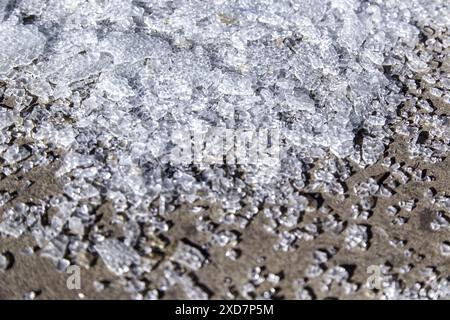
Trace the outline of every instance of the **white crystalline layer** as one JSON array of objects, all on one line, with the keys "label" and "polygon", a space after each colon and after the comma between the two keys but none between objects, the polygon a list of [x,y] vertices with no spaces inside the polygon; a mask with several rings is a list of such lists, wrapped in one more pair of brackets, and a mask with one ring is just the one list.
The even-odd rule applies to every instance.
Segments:
[{"label": "white crystalline layer", "polygon": [[170,48],[166,42],[158,38],[145,35],[124,33],[110,33],[107,38],[100,42],[98,50],[109,53],[114,57],[114,64],[129,63],[133,63],[141,60],[145,58],[151,58],[155,59],[160,58],[162,53],[169,53]]},{"label": "white crystalline layer", "polygon": [[13,164],[20,161],[24,159],[31,154],[30,153],[30,152],[24,148],[16,145],[12,145],[2,154],[0,154],[1,158],[2,158],[9,164]]},{"label": "white crystalline layer", "polygon": [[12,112],[4,108],[3,108],[1,109],[0,110],[0,129],[3,129],[9,126],[14,123],[14,116]]},{"label": "white crystalline layer", "polygon": [[0,24],[0,42],[2,45],[0,52],[0,77],[12,69],[12,68],[30,63],[33,59],[37,58],[43,51],[47,39],[33,26],[12,26],[5,24]]},{"label": "white crystalline layer", "polygon": [[115,274],[119,275],[129,272],[131,264],[138,264],[140,260],[140,257],[135,250],[134,250],[120,241],[108,239],[98,244],[94,247],[110,271],[114,272]]},{"label": "white crystalline layer", "polygon": [[208,293],[204,291],[201,287],[197,286],[194,282],[189,276],[185,275],[184,275],[179,278],[179,282],[181,285],[185,294],[186,294],[187,298],[193,300],[204,300],[208,299]]},{"label": "white crystalline layer", "polygon": [[443,242],[442,244],[441,242],[440,249],[440,253],[444,256],[450,256],[450,243],[448,242]]},{"label": "white crystalline layer", "polygon": [[[333,46],[329,46],[334,40],[327,27],[315,26],[311,19],[318,19],[323,10],[305,10],[306,16],[286,11],[278,14],[270,12],[270,6],[258,12],[260,24],[255,25],[250,14],[254,8],[239,7],[233,8],[245,14],[239,17],[243,26],[230,40],[225,36],[214,59],[208,51],[212,34],[227,35],[227,25],[220,25],[220,19],[210,14],[217,11],[212,7],[199,13],[193,12],[191,6],[181,6],[175,11],[183,15],[170,17],[167,27],[170,32],[182,27],[188,38],[198,38],[199,44],[194,51],[194,55],[187,51],[173,52],[166,40],[143,33],[117,31],[109,32],[100,37],[90,30],[80,32],[76,29],[69,31],[61,31],[57,41],[51,44],[52,52],[47,61],[39,63],[41,78],[29,85],[29,90],[47,102],[49,96],[70,98],[70,90],[66,85],[102,73],[93,94],[106,93],[107,98],[116,102],[122,102],[150,89],[150,94],[166,101],[165,110],[174,114],[178,112],[189,112],[189,106],[177,105],[179,100],[204,104],[204,111],[210,100],[218,98],[222,100],[228,95],[236,97],[246,111],[244,124],[256,128],[260,122],[259,118],[265,114],[273,99],[288,114],[301,111],[303,115],[297,119],[291,132],[285,132],[284,136],[290,138],[292,145],[302,151],[314,154],[312,146],[323,148],[331,147],[334,153],[342,156],[350,154],[354,126],[348,122],[351,105],[346,97],[349,84],[361,102],[368,103],[378,95],[386,81],[381,74],[375,74],[367,81],[368,75],[363,69],[352,71],[359,66],[349,64],[347,73],[354,73],[355,81],[348,74],[347,79],[340,76],[339,54],[336,49],[352,49],[360,43],[350,30],[356,25],[363,31],[359,37],[369,37],[359,17],[351,11],[347,15],[344,24],[337,35],[339,41]],[[296,47],[294,56],[285,48],[275,49],[272,45],[254,46],[248,42],[257,39],[274,42],[271,28],[279,24],[283,30],[298,29],[304,38]],[[325,108],[322,113],[318,111],[312,100],[305,100],[305,93],[294,93],[304,88],[317,90],[322,88],[333,88],[329,98],[320,98],[316,107]],[[209,33],[195,25],[194,30],[188,30],[189,19],[184,18],[188,14],[203,15],[211,20]],[[94,4],[69,6],[69,11],[81,16],[90,10],[100,17],[109,10]],[[263,87],[277,83],[279,90],[271,100],[255,96],[255,85],[259,81]],[[228,61],[230,54],[241,56],[239,63],[234,65],[234,70],[228,71],[221,68],[221,60]],[[149,30],[161,25],[161,20],[145,16]],[[191,95],[198,94],[195,89],[208,90],[210,96],[203,97],[198,101]],[[127,89],[130,77],[137,78],[136,87]],[[194,120],[195,114],[187,115],[179,120]],[[143,14],[138,7],[136,11],[124,10],[130,14]],[[268,120],[274,121],[275,112],[270,112]],[[346,11],[358,7],[353,3]],[[148,59],[146,66],[142,67],[143,59]],[[349,60],[353,53],[344,53]],[[52,89],[47,82],[58,85]],[[141,65],[137,70],[133,65],[137,63]],[[324,118],[323,113],[328,113],[328,119]],[[246,103],[246,97],[254,97]],[[165,136],[159,136],[159,140],[165,140]],[[111,122],[108,129],[114,129]],[[364,112],[362,105],[357,108]],[[106,69],[115,71],[105,73]],[[310,4],[318,9],[319,5]],[[161,104],[153,99],[152,103]],[[298,15],[301,19],[294,19]]]},{"label": "white crystalline layer", "polygon": [[5,16],[8,3],[8,1],[1,1],[0,4],[0,21],[3,21],[4,20],[4,16]]},{"label": "white crystalline layer", "polygon": [[3,219],[0,223],[0,234],[17,238],[23,234],[26,230],[25,220],[22,214],[13,209],[7,209],[3,215]]},{"label": "white crystalline layer", "polygon": [[[267,3],[260,7],[256,4],[193,4],[175,3],[173,12],[159,4],[151,4],[152,15],[147,14],[149,4],[141,3],[133,5],[120,1],[97,3],[93,1],[60,3],[53,1],[46,5],[28,1],[20,6],[22,13],[40,15],[42,19],[34,23],[46,28],[45,21],[57,21],[66,23],[65,28],[46,29],[58,37],[50,37],[46,59],[38,62],[36,78],[27,83],[27,89],[45,102],[58,98],[71,100],[76,93],[71,84],[99,76],[90,92],[90,97],[73,111],[76,120],[73,126],[76,131],[87,126],[95,130],[101,130],[130,141],[132,150],[142,150],[141,144],[153,146],[146,153],[159,149],[166,149],[170,134],[165,123],[156,123],[165,115],[170,115],[180,124],[190,126],[200,119],[216,126],[231,122],[230,114],[225,114],[221,107],[229,101],[246,127],[257,128],[264,122],[272,123],[279,120],[279,114],[286,115],[293,123],[281,133],[295,151],[321,158],[324,148],[343,158],[353,152],[354,131],[375,108],[382,114],[389,114],[394,106],[378,99],[387,93],[386,87],[389,82],[378,69],[396,39],[416,40],[417,31],[401,20],[397,21],[406,31],[402,33],[397,31],[397,25],[384,25],[389,14],[378,15],[382,9],[397,11],[395,6],[389,9],[374,5],[362,11],[360,1],[305,2],[293,7],[287,2]],[[32,48],[37,43],[43,46],[42,35],[34,27],[3,25],[3,37],[9,40],[31,38],[8,47],[20,50],[23,45]],[[365,164],[372,164],[383,149],[383,143],[377,145],[365,140],[362,157]],[[139,119],[129,114],[129,110],[136,106],[147,115],[142,126],[138,124]],[[118,24],[106,28],[103,24],[105,18]],[[64,149],[70,146],[70,139],[61,142]],[[37,46],[30,54],[35,57],[41,46]],[[339,17],[344,23],[337,22],[335,16]],[[383,28],[394,33],[378,31]],[[133,156],[141,158],[144,152]],[[314,100],[309,97],[314,92]],[[218,102],[218,107],[210,107]]]}]

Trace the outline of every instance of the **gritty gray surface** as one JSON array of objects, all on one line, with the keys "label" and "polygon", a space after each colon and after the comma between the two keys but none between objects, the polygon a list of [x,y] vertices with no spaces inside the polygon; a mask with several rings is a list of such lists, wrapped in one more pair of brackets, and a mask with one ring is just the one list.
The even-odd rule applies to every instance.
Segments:
[{"label": "gritty gray surface", "polygon": [[[289,299],[297,298],[292,283],[296,280],[304,277],[305,270],[312,260],[313,250],[330,246],[340,249],[337,254],[326,263],[326,268],[343,265],[351,271],[351,281],[361,285],[367,281],[367,266],[389,263],[392,267],[389,273],[402,280],[405,286],[410,286],[424,278],[419,270],[432,265],[438,275],[445,277],[448,273],[450,260],[439,253],[439,245],[444,241],[449,239],[448,231],[434,232],[428,227],[436,210],[423,195],[424,190],[432,187],[439,193],[449,194],[450,164],[448,158],[439,164],[430,165],[418,160],[412,161],[408,158],[402,138],[393,141],[384,155],[389,158],[394,156],[397,163],[403,163],[402,168],[412,167],[426,171],[434,180],[426,183],[412,181],[397,187],[394,196],[386,199],[377,199],[371,216],[367,223],[371,227],[372,235],[370,248],[363,253],[353,253],[345,249],[343,236],[337,237],[323,234],[313,241],[300,243],[295,251],[285,253],[273,250],[276,239],[263,230],[264,217],[258,216],[246,230],[239,245],[242,255],[236,262],[226,258],[224,247],[208,251],[210,263],[194,274],[199,282],[207,287],[211,293],[211,297],[218,299],[226,297],[226,293],[246,281],[249,271],[249,266],[264,266],[263,274],[274,273],[283,273],[283,280],[277,285],[278,291],[277,296]],[[37,255],[27,256],[20,253],[23,248],[34,245],[33,240],[25,238],[14,239],[8,238],[0,240],[0,248],[2,252],[9,251],[14,255],[15,261],[12,268],[0,274],[0,297],[4,299],[21,299],[26,292],[33,291],[39,292],[38,299],[76,299],[81,291],[89,299],[127,299],[130,295],[124,291],[116,277],[110,273],[101,261],[96,259],[91,267],[82,270],[82,290],[68,290],[66,286],[67,274],[56,271],[53,262]],[[298,226],[300,228],[317,217],[319,206],[329,206],[343,222],[351,219],[351,207],[358,199],[351,191],[354,185],[371,177],[378,179],[385,179],[390,170],[378,163],[364,170],[356,170],[346,182],[349,188],[348,198],[344,201],[336,201],[331,194],[321,193],[310,195],[323,200],[320,205],[313,200],[312,209]],[[57,181],[52,179],[52,167],[38,168],[26,177],[34,183],[30,188],[21,188],[19,176],[1,181],[0,189],[17,190],[17,201],[22,201],[30,196],[35,199],[53,192],[58,192]],[[174,224],[169,233],[167,241],[168,245],[163,247],[162,262],[169,257],[180,240],[185,239],[200,245],[206,242],[204,236],[196,231],[194,223],[189,215],[180,208],[170,217]],[[390,226],[391,219],[384,213],[388,206],[410,198],[419,199],[413,211],[402,214],[410,219],[407,224],[400,227]],[[309,286],[315,297],[320,299],[333,297],[349,299],[361,299],[376,298],[377,294],[367,288],[349,296],[337,288],[326,295],[321,294],[318,283],[312,280]],[[92,283],[97,278],[111,282],[111,287],[100,293],[93,289]],[[163,298],[176,299],[186,298],[180,289],[175,286]],[[112,208],[106,204],[100,208],[102,219],[107,220]],[[395,248],[388,242],[394,239],[401,239],[407,241],[403,248]],[[157,267],[148,277],[149,281],[156,280],[161,276],[161,268]],[[413,266],[412,271],[400,276],[399,268],[409,264]],[[271,285],[266,283],[258,288],[258,293],[270,289]],[[405,249],[412,249],[413,255],[407,259],[403,253]],[[261,263],[261,256],[266,258]],[[231,278],[230,284],[226,279]]]}]

